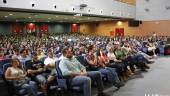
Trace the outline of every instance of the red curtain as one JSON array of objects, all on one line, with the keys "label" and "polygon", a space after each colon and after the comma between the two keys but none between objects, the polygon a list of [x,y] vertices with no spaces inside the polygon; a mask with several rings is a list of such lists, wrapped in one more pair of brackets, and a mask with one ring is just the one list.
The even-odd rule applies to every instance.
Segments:
[{"label": "red curtain", "polygon": [[40,26],[40,32],[43,33],[47,33],[48,31],[48,25],[44,24]]},{"label": "red curtain", "polygon": [[116,28],[115,31],[115,36],[122,36],[123,38],[124,34],[124,28]]},{"label": "red curtain", "polygon": [[36,27],[34,23],[29,23],[26,25],[26,29],[28,33],[30,33],[35,32],[36,28]]},{"label": "red curtain", "polygon": [[23,26],[19,24],[15,23],[17,24],[12,24],[12,33],[15,34],[22,34],[23,28]]},{"label": "red curtain", "polygon": [[78,32],[78,25],[76,24],[72,24],[71,29],[72,34],[73,33]]}]

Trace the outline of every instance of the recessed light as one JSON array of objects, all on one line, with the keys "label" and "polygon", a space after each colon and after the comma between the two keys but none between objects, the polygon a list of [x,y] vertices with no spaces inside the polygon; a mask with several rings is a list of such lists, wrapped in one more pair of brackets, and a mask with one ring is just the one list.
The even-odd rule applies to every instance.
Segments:
[{"label": "recessed light", "polygon": [[9,16],[4,16],[6,18]]},{"label": "recessed light", "polygon": [[60,16],[55,16],[58,17]]},{"label": "recessed light", "polygon": [[30,18],[32,17],[27,17]]},{"label": "recessed light", "polygon": [[11,16],[14,14],[9,14]]}]

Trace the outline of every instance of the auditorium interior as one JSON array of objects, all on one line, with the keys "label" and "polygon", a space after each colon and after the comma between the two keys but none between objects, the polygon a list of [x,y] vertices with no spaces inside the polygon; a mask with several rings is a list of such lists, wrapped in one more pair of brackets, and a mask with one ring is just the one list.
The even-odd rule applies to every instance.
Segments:
[{"label": "auditorium interior", "polygon": [[0,96],[170,96],[170,88],[168,84],[170,78],[169,74],[170,66],[170,14],[170,0],[0,0]]}]

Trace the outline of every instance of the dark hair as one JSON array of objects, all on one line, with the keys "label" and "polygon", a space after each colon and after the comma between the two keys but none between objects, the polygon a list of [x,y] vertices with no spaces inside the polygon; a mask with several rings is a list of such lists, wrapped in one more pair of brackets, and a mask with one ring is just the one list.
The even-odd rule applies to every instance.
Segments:
[{"label": "dark hair", "polygon": [[67,51],[68,50],[70,49],[67,47],[66,47],[62,49],[62,54],[65,54]]},{"label": "dark hair", "polygon": [[20,51],[20,55],[21,54],[25,51],[27,50],[23,49]]},{"label": "dark hair", "polygon": [[92,50],[94,47],[95,46],[91,45],[88,47],[88,52]]}]

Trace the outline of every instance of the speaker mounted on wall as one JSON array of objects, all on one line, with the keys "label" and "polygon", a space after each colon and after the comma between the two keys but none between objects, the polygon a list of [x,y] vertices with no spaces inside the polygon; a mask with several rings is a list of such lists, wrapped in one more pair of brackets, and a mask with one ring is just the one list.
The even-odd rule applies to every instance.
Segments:
[{"label": "speaker mounted on wall", "polygon": [[139,25],[143,22],[136,20],[129,20],[128,22],[128,26],[131,27],[139,27]]}]

